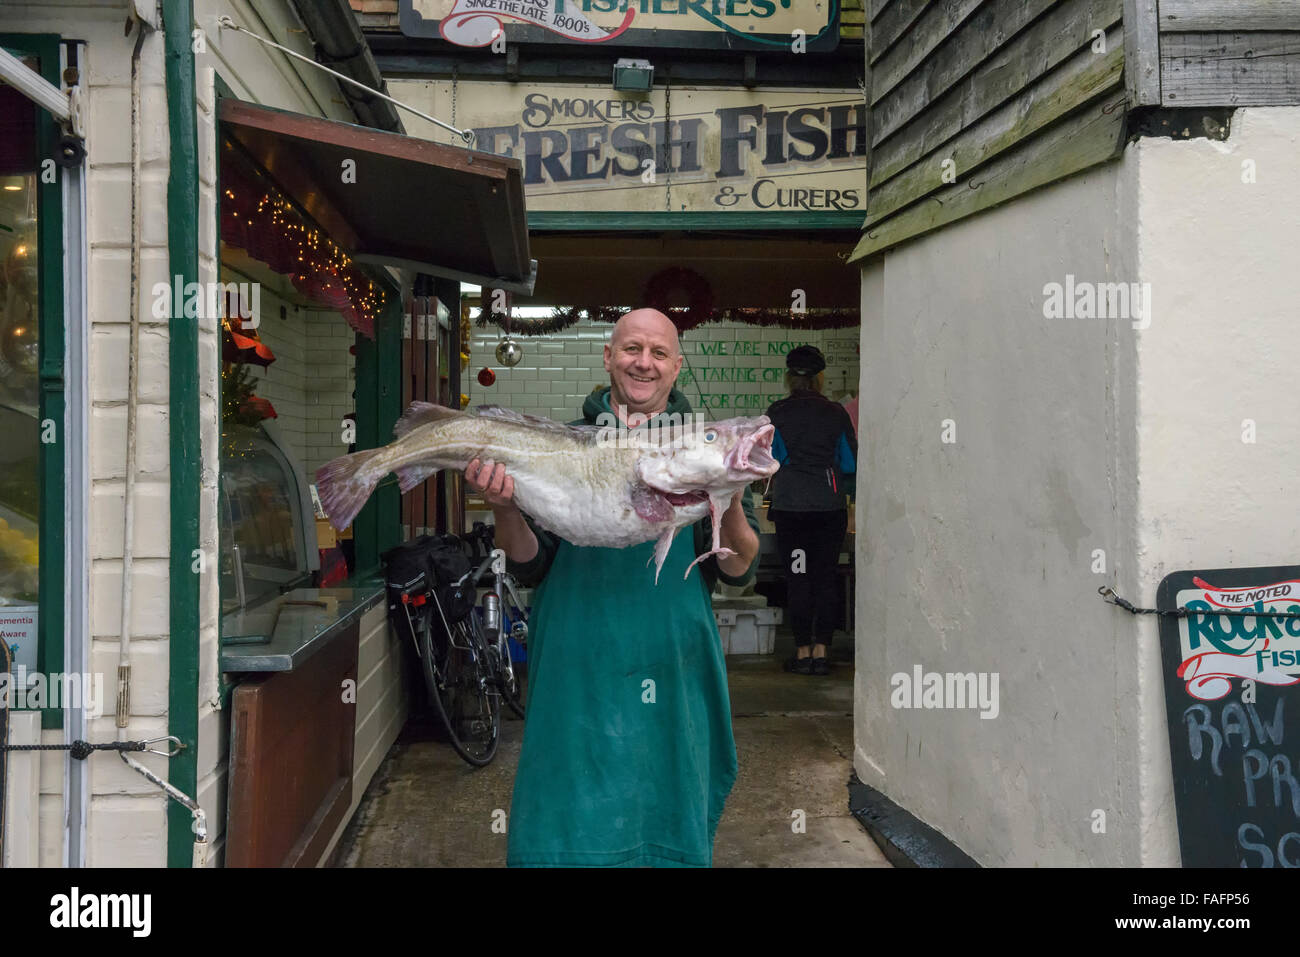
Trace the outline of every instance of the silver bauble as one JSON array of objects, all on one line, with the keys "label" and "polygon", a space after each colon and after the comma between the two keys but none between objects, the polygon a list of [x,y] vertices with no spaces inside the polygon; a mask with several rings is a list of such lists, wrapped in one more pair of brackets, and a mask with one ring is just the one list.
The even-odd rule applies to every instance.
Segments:
[{"label": "silver bauble", "polygon": [[512,338],[508,337],[499,342],[495,351],[496,358],[500,364],[509,367],[516,366],[523,357],[523,350],[521,345]]}]

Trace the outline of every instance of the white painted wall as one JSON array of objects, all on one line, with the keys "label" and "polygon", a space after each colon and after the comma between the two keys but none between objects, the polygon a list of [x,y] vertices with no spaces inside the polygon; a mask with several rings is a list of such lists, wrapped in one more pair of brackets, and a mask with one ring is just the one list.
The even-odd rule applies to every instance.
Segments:
[{"label": "white painted wall", "polygon": [[[120,622],[125,474],[127,371],[130,313],[130,63],[134,36],[122,36],[128,3],[102,0],[63,0],[33,4],[2,1],[0,15],[6,33],[51,33],[86,41],[78,66],[88,92],[89,317],[91,324],[91,666],[113,687]],[[166,192],[169,150],[162,33],[147,37],[141,53],[142,201],[141,339],[131,635],[133,668],[131,737],[166,735],[168,702],[169,380],[167,321],[152,318],[150,291],[155,282],[168,282]],[[219,73],[240,98],[282,109],[353,121],[333,79],[240,35],[221,34],[214,25],[221,14],[308,56],[312,44],[288,1],[195,0],[195,21],[205,32],[207,51],[198,56],[197,86],[200,181],[199,280],[216,280],[216,159],[214,74]],[[166,862],[166,800],[158,789],[108,753],[91,756],[87,863],[92,866],[163,866]],[[220,862],[224,827],[226,723],[219,709],[217,664],[219,599],[214,574],[201,585],[199,799],[207,811],[215,865]],[[207,552],[215,556],[219,349],[216,321],[200,321],[200,407],[203,474],[200,538]],[[62,856],[63,759],[51,753],[39,763],[39,860],[57,866]],[[108,716],[89,722],[92,741],[110,741],[117,735],[110,707]],[[147,754],[139,760],[165,776],[167,760]],[[45,731],[41,740],[61,743],[62,732]]]},{"label": "white painted wall", "polygon": [[[863,271],[861,442],[855,767],[861,776],[986,865],[1171,865],[1179,862],[1155,621],[1134,618],[1100,601],[1095,589],[1104,582],[1137,604],[1151,605],[1161,577],[1180,568],[1283,563],[1296,558],[1297,520],[1288,502],[1300,454],[1294,408],[1296,270],[1293,238],[1300,220],[1293,197],[1300,110],[1239,110],[1228,144],[1141,139],[1121,159],[906,244]],[[919,665],[926,671],[999,673],[1000,714],[986,721],[973,711],[892,708],[890,676]],[[1079,282],[1150,281],[1154,309],[1149,329],[1134,329],[1127,319],[1044,319],[1044,287],[1069,275]],[[1244,417],[1261,424],[1256,446],[1240,442]],[[1243,158],[1256,158],[1259,183],[1240,182]],[[956,443],[940,442],[944,419],[955,420]],[[1090,827],[1096,809],[1107,813],[1104,835]],[[1105,574],[1094,574],[1094,548],[1105,551]]]},{"label": "white painted wall", "polygon": [[[1140,266],[1144,280],[1152,283],[1156,305],[1151,327],[1141,333],[1138,441],[1140,596],[1149,605],[1163,576],[1181,569],[1296,564],[1300,559],[1300,515],[1293,504],[1300,474],[1300,425],[1294,413],[1300,400],[1296,371],[1300,366],[1300,344],[1296,337],[1300,298],[1300,206],[1295,193],[1300,177],[1300,108],[1238,109],[1227,143],[1146,139],[1125,161],[1135,167]],[[1142,819],[1172,826],[1170,768],[1153,624],[1143,626],[1142,726],[1151,730],[1143,757]],[[1177,861],[1177,843],[1167,852],[1161,827],[1143,839],[1144,862]],[[1256,441],[1243,443],[1243,422],[1253,420]],[[1242,182],[1247,161],[1254,167],[1255,183]]]}]

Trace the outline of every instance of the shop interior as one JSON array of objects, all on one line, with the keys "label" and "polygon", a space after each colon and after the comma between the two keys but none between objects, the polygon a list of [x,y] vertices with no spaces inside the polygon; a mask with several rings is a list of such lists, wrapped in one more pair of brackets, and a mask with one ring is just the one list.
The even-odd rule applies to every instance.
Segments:
[{"label": "shop interior", "polygon": [[[784,396],[785,353],[799,344],[816,344],[827,357],[825,395],[847,407],[856,423],[860,291],[856,275],[839,258],[852,238],[836,232],[691,232],[650,234],[606,233],[532,234],[532,247],[539,260],[538,282],[533,296],[509,295],[510,318],[492,322],[483,316],[480,291],[467,291],[464,306],[472,325],[465,390],[471,405],[493,404],[562,421],[575,419],[588,392],[609,383],[601,355],[613,318],[634,306],[652,304],[667,311],[680,326],[684,363],[677,385],[695,410],[717,419],[761,415],[772,402]],[[760,563],[755,584],[740,590],[720,584],[713,600],[722,632],[729,630],[727,611],[741,611],[744,627],[722,635],[731,653],[770,653],[780,615],[770,613],[784,604],[785,584],[763,486],[753,488],[760,525]],[[840,560],[842,607],[839,627],[852,636],[854,529],[852,513]],[[490,520],[490,512],[472,495],[467,502],[467,521]],[[497,345],[508,339],[516,344],[507,353],[516,363],[508,366],[498,358]]]},{"label": "shop interior", "polygon": [[33,672],[37,669],[37,630],[39,590],[39,526],[42,492],[40,287],[38,236],[42,226],[38,211],[38,128],[36,107],[14,88],[0,84],[0,433],[6,437],[0,448],[0,629],[13,661]]}]

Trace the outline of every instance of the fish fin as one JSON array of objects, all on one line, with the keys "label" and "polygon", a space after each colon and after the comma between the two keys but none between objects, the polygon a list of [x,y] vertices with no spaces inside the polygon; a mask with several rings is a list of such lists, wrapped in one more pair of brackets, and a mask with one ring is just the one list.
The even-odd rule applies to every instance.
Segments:
[{"label": "fish fin", "polygon": [[421,401],[414,401],[395,425],[393,431],[395,438],[400,438],[417,427],[448,418],[458,417],[464,414],[449,408]]},{"label": "fish fin", "polygon": [[730,499],[732,493],[727,492],[720,495],[710,494],[709,502],[712,531],[712,546],[711,550],[698,556],[687,568],[684,578],[689,576],[690,570],[697,564],[712,556],[729,557],[736,555],[735,551],[727,547],[722,546],[720,542],[720,526],[722,515],[725,510],[722,504]]},{"label": "fish fin", "polygon": [[333,527],[340,531],[350,526],[384,473],[371,477],[366,468],[374,457],[383,452],[383,448],[363,451],[335,458],[319,468],[316,473],[316,483],[321,503]]},{"label": "fish fin", "polygon": [[597,435],[604,430],[600,426],[589,425],[570,426],[548,418],[519,412],[496,405],[479,405],[474,410],[478,416],[566,435],[570,437],[594,445]]},{"label": "fish fin", "polygon": [[630,500],[638,516],[648,523],[655,524],[672,520],[675,515],[674,508],[663,494],[643,483],[637,482],[632,485],[630,493]]},{"label": "fish fin", "polygon": [[671,528],[664,531],[656,542],[653,558],[655,562],[655,584],[657,584],[660,571],[671,548],[677,529]]},{"label": "fish fin", "polygon": [[691,569],[696,565],[713,556],[718,556],[724,558],[733,556],[737,554],[735,551],[727,547],[722,547],[699,555],[687,568],[684,578],[688,577]]},{"label": "fish fin", "polygon": [[439,470],[437,466],[414,465],[394,470],[399,480],[400,492],[404,494],[415,488]]}]

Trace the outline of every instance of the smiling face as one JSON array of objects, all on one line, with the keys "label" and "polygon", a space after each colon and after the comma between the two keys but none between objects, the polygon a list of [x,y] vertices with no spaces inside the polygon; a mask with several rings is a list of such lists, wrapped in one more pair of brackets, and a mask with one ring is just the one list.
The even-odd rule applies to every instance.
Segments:
[{"label": "smiling face", "polygon": [[652,415],[664,411],[671,391],[683,364],[675,326],[664,314],[652,309],[637,309],[626,314],[615,325],[610,342],[604,349],[604,366],[611,378],[611,407],[617,412],[621,405],[630,413]]}]

